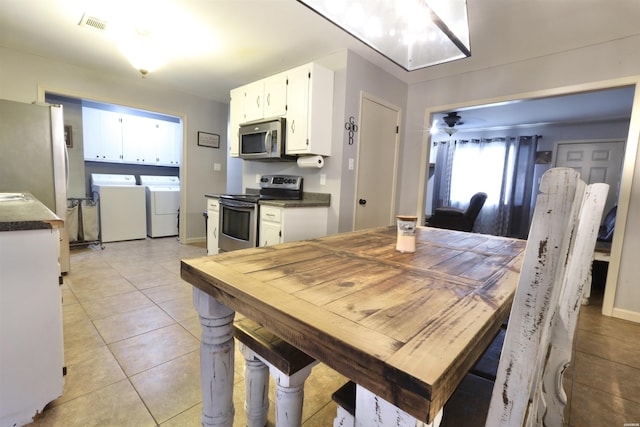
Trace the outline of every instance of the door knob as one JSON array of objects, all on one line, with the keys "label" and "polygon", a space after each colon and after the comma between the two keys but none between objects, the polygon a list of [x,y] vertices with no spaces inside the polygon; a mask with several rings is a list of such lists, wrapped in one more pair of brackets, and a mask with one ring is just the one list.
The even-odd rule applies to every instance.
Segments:
[{"label": "door knob", "polygon": [[359,199],[359,204],[364,206],[365,204],[366,206],[367,201],[364,199]]}]

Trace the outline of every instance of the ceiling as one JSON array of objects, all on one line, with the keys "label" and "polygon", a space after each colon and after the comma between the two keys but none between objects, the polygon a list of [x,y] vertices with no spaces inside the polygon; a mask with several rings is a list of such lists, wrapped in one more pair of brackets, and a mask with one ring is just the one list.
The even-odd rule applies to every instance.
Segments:
[{"label": "ceiling", "polygon": [[[149,84],[168,86],[189,93],[227,103],[230,89],[348,48],[408,84],[566,51],[640,34],[640,8],[635,0],[535,0],[468,0],[468,9],[472,57],[411,72],[406,71],[294,0],[98,0],[1,0],[0,5],[0,46],[10,48],[131,79],[141,79],[140,75],[127,61],[113,39],[107,33],[77,25],[85,12],[111,23],[128,16],[143,21],[159,17],[167,20],[161,26],[170,30],[166,45],[173,56],[168,63],[145,77]],[[557,119],[572,120],[572,116],[585,117],[592,113],[581,108],[597,105],[597,115],[618,116],[630,113],[630,99],[615,94],[569,104],[537,104],[535,121],[544,122]],[[484,110],[476,109],[472,114],[485,126],[497,126],[517,108],[529,107],[528,101],[492,110],[493,117],[482,117]]]},{"label": "ceiling", "polygon": [[[455,111],[460,118],[460,122],[454,126],[460,132],[469,132],[491,130],[499,130],[503,128],[528,127],[549,124],[573,124],[583,122],[589,122],[619,120],[629,120],[631,113],[635,89],[634,85],[609,89],[579,93],[569,95],[549,97],[462,108]],[[448,126],[441,119],[451,111],[434,114],[435,128],[444,136],[443,129]]]}]

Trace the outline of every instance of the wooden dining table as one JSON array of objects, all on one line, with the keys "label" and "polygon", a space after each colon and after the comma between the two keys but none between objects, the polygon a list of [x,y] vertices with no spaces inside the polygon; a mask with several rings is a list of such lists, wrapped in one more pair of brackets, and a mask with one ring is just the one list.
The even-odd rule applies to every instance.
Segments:
[{"label": "wooden dining table", "polygon": [[281,338],[418,420],[427,423],[432,422],[466,374],[492,340],[509,312],[517,284],[526,242],[522,240],[426,227],[416,227],[416,253],[402,253],[396,250],[396,227],[381,227],[315,239],[225,253],[181,261],[181,277],[194,286],[194,301],[202,323],[201,358],[204,425],[231,425],[234,411],[232,400],[233,376],[233,316],[236,311],[260,324]]}]

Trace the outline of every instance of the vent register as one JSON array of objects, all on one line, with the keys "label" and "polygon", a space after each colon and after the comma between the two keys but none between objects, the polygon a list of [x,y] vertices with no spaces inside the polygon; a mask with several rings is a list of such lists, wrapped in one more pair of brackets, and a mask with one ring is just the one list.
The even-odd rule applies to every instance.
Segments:
[{"label": "vent register", "polygon": [[86,27],[97,30],[101,31],[105,31],[107,27],[107,22],[96,17],[88,15],[89,14],[85,13],[82,18],[79,24],[80,27]]}]

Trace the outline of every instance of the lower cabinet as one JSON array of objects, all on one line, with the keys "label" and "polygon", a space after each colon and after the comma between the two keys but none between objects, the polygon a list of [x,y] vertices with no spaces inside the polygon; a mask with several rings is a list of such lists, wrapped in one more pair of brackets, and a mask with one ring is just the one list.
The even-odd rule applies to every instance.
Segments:
[{"label": "lower cabinet", "polygon": [[219,238],[219,201],[215,198],[207,198],[207,239],[206,237],[207,245],[207,255],[213,255],[219,252],[218,244]]},{"label": "lower cabinet", "polygon": [[277,244],[326,236],[327,232],[328,211],[328,207],[280,207],[265,205],[260,205],[259,247]]},{"label": "lower cabinet", "polygon": [[43,410],[44,406],[62,395],[64,382],[63,330],[62,317],[62,299],[59,281],[60,267],[58,263],[60,242],[58,229],[36,229],[30,230],[0,232],[0,426],[21,426],[32,422],[35,415]]}]

